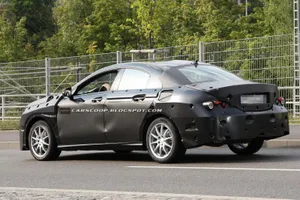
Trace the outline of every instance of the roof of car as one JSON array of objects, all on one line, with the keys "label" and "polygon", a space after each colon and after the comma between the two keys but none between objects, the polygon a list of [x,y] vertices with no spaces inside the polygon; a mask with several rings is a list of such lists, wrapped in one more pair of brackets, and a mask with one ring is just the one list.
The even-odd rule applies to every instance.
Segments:
[{"label": "roof of car", "polygon": [[[112,65],[102,68],[98,70],[86,77],[75,85],[75,86],[85,81],[91,77],[92,76],[108,71],[112,70],[125,68],[126,69],[134,68],[136,69],[138,68],[147,72],[155,76],[155,75],[159,76],[164,72],[169,69],[174,67],[175,68],[177,67],[191,65],[195,63],[195,61],[181,60],[172,60],[168,61],[162,61],[142,62],[133,62],[121,63]],[[203,64],[207,64],[205,63],[198,62],[199,65]]]},{"label": "roof of car", "polygon": [[[181,66],[190,65],[195,63],[195,61],[181,60],[173,60],[169,61],[162,61],[144,62],[134,62],[124,63],[118,64],[118,66],[123,67],[127,66],[134,67],[139,67],[144,68],[142,67],[149,68],[147,67],[154,68],[158,68],[164,70],[164,71],[172,67],[177,67]],[[204,63],[198,62],[198,64],[206,64]]]}]

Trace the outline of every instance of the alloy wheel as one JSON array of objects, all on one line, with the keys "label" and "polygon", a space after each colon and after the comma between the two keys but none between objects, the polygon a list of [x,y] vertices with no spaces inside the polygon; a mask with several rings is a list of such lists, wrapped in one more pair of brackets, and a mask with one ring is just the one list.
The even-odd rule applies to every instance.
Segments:
[{"label": "alloy wheel", "polygon": [[149,143],[150,149],[154,156],[160,159],[164,159],[165,158],[170,154],[172,150],[174,145],[173,138],[173,134],[169,126],[165,123],[157,123],[151,130],[149,136]]},{"label": "alloy wheel", "polygon": [[43,157],[48,153],[49,149],[50,141],[50,137],[49,132],[47,128],[41,125],[38,126],[34,128],[36,129],[34,129],[30,139],[31,141],[31,147],[32,151],[38,158],[42,158]]},{"label": "alloy wheel", "polygon": [[240,149],[244,149],[248,147],[249,145],[249,143],[235,143],[237,144],[232,144],[235,148]]}]

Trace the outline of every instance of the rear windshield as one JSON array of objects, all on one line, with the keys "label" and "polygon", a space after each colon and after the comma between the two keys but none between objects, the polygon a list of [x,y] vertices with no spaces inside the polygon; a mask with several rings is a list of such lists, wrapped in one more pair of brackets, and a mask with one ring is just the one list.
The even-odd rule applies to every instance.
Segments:
[{"label": "rear windshield", "polygon": [[224,81],[228,80],[237,81],[242,80],[242,79],[235,75],[229,72],[218,67],[217,67],[210,65],[198,65],[197,67],[193,66],[186,66],[178,68],[179,73],[189,80],[189,82],[194,83],[208,82],[217,81]]}]

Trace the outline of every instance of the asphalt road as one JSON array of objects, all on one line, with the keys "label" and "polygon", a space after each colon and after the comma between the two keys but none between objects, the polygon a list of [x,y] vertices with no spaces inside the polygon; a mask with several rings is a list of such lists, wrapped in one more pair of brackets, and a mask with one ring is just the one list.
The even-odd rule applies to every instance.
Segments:
[{"label": "asphalt road", "polygon": [[189,150],[186,157],[181,163],[173,164],[158,164],[152,161],[146,152],[136,152],[126,155],[119,155],[112,152],[63,152],[58,161],[41,162],[35,161],[31,156],[29,152],[23,152],[16,150],[0,150],[0,187],[58,188],[63,189],[92,190],[117,191],[186,194],[229,196],[247,197],[278,198],[300,199],[300,149],[262,149],[257,155],[246,157],[242,157],[234,155],[226,148],[200,148]]}]

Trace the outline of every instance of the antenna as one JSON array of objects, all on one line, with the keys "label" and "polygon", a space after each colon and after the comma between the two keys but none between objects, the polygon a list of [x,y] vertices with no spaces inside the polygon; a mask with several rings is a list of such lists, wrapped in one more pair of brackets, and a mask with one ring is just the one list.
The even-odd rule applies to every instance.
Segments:
[{"label": "antenna", "polygon": [[198,60],[197,60],[193,63],[196,68],[197,68],[198,64],[199,66]]}]

